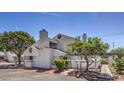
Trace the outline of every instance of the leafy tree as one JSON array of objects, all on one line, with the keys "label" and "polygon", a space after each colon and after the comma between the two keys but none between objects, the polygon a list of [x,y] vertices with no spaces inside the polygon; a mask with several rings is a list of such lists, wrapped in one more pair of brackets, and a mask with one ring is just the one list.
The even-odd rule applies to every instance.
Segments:
[{"label": "leafy tree", "polygon": [[[82,61],[83,56],[82,55],[82,45],[81,47],[82,43],[80,39],[80,37],[77,37],[74,42],[69,44],[66,49],[66,53],[67,52],[69,56],[76,55],[76,56],[80,56],[80,57]],[[71,61],[71,57],[70,60]],[[81,66],[81,64],[79,65]],[[70,62],[70,63],[71,63],[72,62]],[[81,63],[81,62],[80,61],[80,63]],[[80,67],[80,68],[81,68],[82,67]]]},{"label": "leafy tree", "polygon": [[3,35],[0,36],[0,49],[3,50],[9,51],[16,54],[18,59],[18,65],[22,64],[21,63],[21,57],[25,50],[35,42],[34,38],[27,33],[28,32],[18,31],[13,32],[9,31],[11,32],[4,32]]},{"label": "leafy tree", "polygon": [[123,48],[119,47],[121,48],[112,49],[110,52],[114,54],[116,54],[120,59],[123,55],[124,57],[124,48]]},{"label": "leafy tree", "polygon": [[[7,51],[5,50],[6,46],[3,42],[2,40],[3,38],[1,34],[0,37],[0,51],[4,52],[5,56],[5,58],[7,58]],[[6,60],[7,59],[5,59],[5,60]]]},{"label": "leafy tree", "polygon": [[124,56],[120,58],[117,58],[113,65],[117,73],[121,74],[122,72],[123,70],[124,72]]},{"label": "leafy tree", "polygon": [[96,56],[98,56],[106,53],[108,48],[109,48],[109,45],[108,44],[101,41],[102,40],[97,37],[93,38],[88,38],[87,41],[82,42],[82,54],[83,54],[86,61],[86,65],[87,63],[86,67],[86,71],[88,71],[89,66],[94,62],[90,63],[89,61],[89,58],[92,57],[94,57],[95,58],[95,62],[96,60]]},{"label": "leafy tree", "polygon": [[68,44],[68,46],[66,48],[67,53],[71,55],[78,55],[81,51],[80,47],[81,48],[80,46],[81,42],[80,37],[77,37],[73,43]]},{"label": "leafy tree", "polygon": [[[89,50],[90,48],[89,52],[91,52],[89,54],[94,57],[95,61],[95,65],[97,62],[97,57],[102,55],[106,53],[109,47],[108,43],[106,43],[102,42],[100,38],[96,37],[94,38],[88,38],[88,41],[87,41],[89,44]],[[92,63],[91,62],[91,64],[92,64]]]},{"label": "leafy tree", "polygon": [[119,57],[117,59],[116,57],[115,63],[114,61],[113,65],[117,73],[121,74],[122,72],[123,70],[124,72],[124,48],[118,47],[120,48],[113,49],[109,52],[115,54]]},{"label": "leafy tree", "polygon": [[84,56],[85,61],[86,59],[86,65],[87,63],[86,67],[86,71],[88,71],[89,66],[94,62],[90,62],[90,59],[88,58],[95,57],[96,60],[96,56],[101,55],[107,52],[107,50],[109,47],[109,45],[108,44],[101,41],[101,39],[100,39],[96,37],[97,38],[89,38],[83,41],[80,40],[80,38],[76,38],[75,42],[74,42],[71,44],[70,45],[68,49],[71,49],[67,51],[75,55],[79,55],[81,58],[82,61],[82,56]]}]

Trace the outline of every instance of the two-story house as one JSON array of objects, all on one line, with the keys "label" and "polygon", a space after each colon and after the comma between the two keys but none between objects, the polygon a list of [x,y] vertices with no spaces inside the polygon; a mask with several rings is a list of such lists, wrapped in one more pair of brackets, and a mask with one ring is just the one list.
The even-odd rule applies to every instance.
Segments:
[{"label": "two-story house", "polygon": [[27,67],[31,67],[46,68],[54,68],[54,66],[52,62],[53,59],[56,58],[61,57],[66,55],[66,53],[64,52],[66,48],[66,46],[74,41],[75,39],[72,37],[61,34],[59,34],[52,38],[48,38],[48,33],[47,31],[43,29],[39,34],[40,34],[40,39],[34,44],[25,51],[23,55],[25,60],[25,66]]}]

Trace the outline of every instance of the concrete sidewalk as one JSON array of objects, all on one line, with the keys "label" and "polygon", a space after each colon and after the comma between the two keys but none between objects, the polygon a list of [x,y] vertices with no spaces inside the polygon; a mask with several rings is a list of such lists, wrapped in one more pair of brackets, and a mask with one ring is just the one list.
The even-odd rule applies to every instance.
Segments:
[{"label": "concrete sidewalk", "polygon": [[101,73],[109,74],[109,75],[113,76],[110,70],[108,65],[102,65],[101,69]]}]

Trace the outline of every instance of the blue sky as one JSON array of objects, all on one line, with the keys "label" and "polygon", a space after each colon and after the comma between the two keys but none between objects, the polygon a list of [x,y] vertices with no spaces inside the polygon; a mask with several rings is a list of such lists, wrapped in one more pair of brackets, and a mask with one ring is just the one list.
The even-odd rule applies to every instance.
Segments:
[{"label": "blue sky", "polygon": [[63,33],[63,34],[75,37],[80,35],[84,33],[87,33],[87,35],[93,37],[98,36],[102,38],[102,40],[109,43],[112,48],[112,42],[115,42],[115,47],[124,47],[124,13],[87,13],[79,12],[81,13],[76,12],[72,13],[67,12],[67,13],[58,12],[58,13],[53,12],[51,13],[47,12],[43,12],[27,13],[6,13],[8,12],[4,13],[1,12],[0,15],[0,32],[9,31],[13,31],[20,30],[25,31],[29,33],[33,36],[34,36],[36,40],[39,38],[39,30],[46,29],[49,33],[49,37],[52,37],[59,33]]}]

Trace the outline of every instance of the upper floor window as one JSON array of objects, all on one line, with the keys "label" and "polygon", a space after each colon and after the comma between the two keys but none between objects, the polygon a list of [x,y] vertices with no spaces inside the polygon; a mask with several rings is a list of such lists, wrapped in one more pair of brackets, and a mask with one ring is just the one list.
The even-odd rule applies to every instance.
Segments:
[{"label": "upper floor window", "polygon": [[58,34],[57,39],[61,39],[62,37],[62,35],[60,34]]},{"label": "upper floor window", "polygon": [[61,58],[65,60],[69,59],[66,57],[68,56],[59,56],[59,58]]},{"label": "upper floor window", "polygon": [[50,41],[49,43],[49,47],[55,49],[57,49],[57,43]]}]

